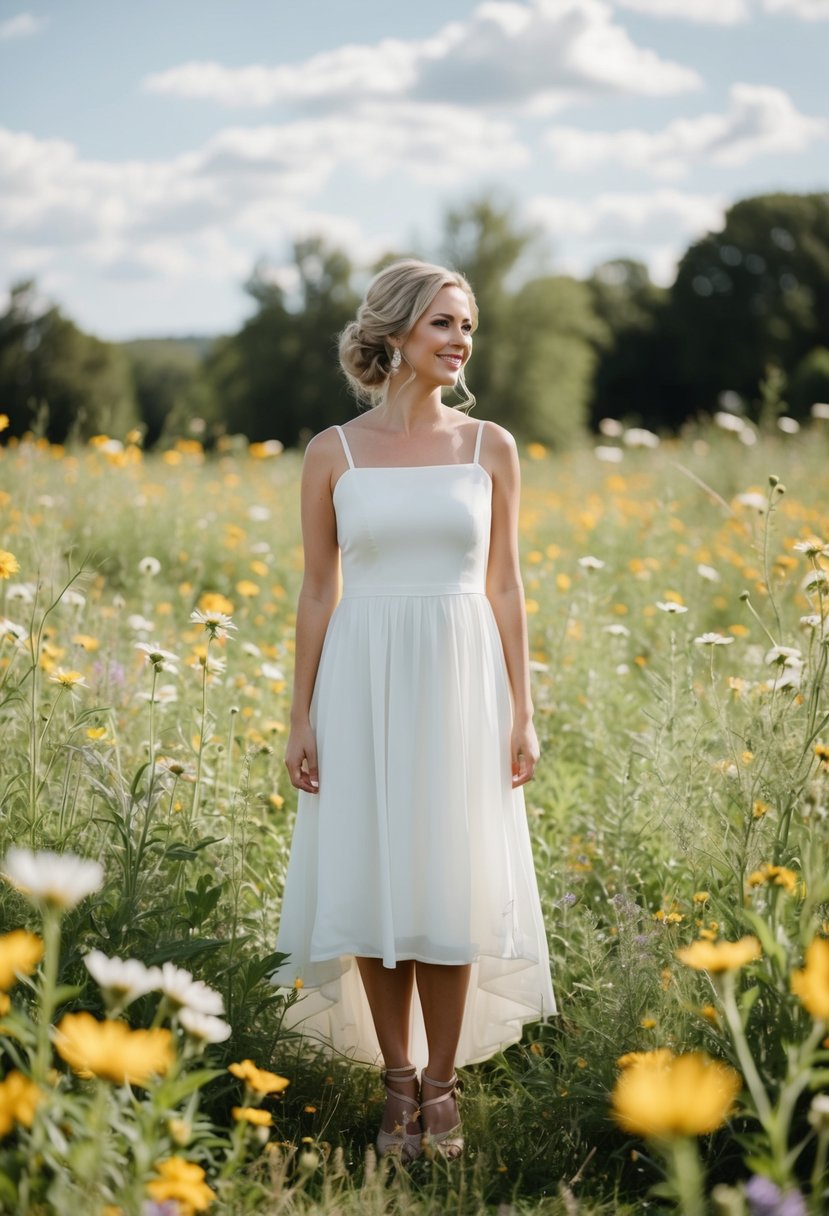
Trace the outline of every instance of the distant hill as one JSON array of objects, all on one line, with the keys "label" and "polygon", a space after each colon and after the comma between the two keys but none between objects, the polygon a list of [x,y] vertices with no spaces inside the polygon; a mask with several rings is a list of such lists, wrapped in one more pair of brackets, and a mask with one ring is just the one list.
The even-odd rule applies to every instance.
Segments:
[{"label": "distant hill", "polygon": [[141,338],[118,343],[128,356],[151,362],[173,363],[182,366],[192,367],[201,363],[209,351],[216,338],[201,336],[177,337]]}]

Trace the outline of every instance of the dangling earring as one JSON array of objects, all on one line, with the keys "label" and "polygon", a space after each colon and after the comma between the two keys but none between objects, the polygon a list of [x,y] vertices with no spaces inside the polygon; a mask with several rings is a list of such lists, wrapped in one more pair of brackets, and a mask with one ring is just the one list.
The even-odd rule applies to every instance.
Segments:
[{"label": "dangling earring", "polygon": [[391,361],[390,366],[392,374],[396,373],[399,369],[401,365],[402,359],[400,348],[395,348]]}]

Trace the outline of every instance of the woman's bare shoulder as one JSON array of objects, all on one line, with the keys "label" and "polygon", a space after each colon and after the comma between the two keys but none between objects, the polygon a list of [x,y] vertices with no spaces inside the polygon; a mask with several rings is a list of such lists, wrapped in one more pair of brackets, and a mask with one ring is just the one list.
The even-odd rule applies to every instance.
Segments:
[{"label": "woman's bare shoulder", "polygon": [[518,450],[515,439],[511,432],[504,427],[490,420],[486,420],[482,442],[482,446],[493,460],[508,459]]}]

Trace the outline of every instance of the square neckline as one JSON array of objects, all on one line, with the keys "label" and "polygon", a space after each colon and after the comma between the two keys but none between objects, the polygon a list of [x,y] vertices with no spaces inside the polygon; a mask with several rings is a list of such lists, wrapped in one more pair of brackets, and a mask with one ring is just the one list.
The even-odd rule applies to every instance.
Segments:
[{"label": "square neckline", "polygon": [[423,469],[430,470],[446,468],[450,469],[465,468],[480,468],[492,488],[492,478],[489,472],[480,463],[480,451],[484,428],[486,420],[482,419],[478,423],[473,460],[462,462],[447,462],[418,465],[394,466],[378,466],[362,465],[356,466],[342,426],[335,424],[335,428],[339,435],[344,452],[348,462],[348,467],[339,476],[332,490],[332,500],[342,479],[352,472],[361,471],[411,471]]}]

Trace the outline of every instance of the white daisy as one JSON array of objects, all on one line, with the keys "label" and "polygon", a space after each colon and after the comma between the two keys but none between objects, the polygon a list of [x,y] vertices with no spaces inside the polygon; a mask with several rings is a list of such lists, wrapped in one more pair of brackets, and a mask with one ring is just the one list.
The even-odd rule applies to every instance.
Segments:
[{"label": "white daisy", "polygon": [[811,416],[816,419],[825,420],[829,419],[829,403],[819,402],[821,403],[814,403],[811,408]]},{"label": "white daisy", "polygon": [[598,428],[601,434],[607,437],[614,438],[618,438],[623,434],[624,428],[622,423],[618,420],[614,418],[604,418],[598,423]]},{"label": "white daisy", "polygon": [[797,434],[800,430],[800,423],[795,419],[789,416],[779,416],[777,420],[778,429],[785,434]]},{"label": "white daisy", "polygon": [[606,562],[591,555],[587,555],[578,559],[578,563],[582,568],[596,570],[604,568]]},{"label": "white daisy", "polygon": [[153,622],[139,614],[130,614],[127,619],[127,623],[130,629],[137,633],[149,633],[153,631],[155,627]]},{"label": "white daisy", "polygon": [[765,512],[767,505],[767,501],[766,496],[758,492],[745,492],[737,495],[736,500],[739,504],[749,507],[760,512]]},{"label": "white daisy", "polygon": [[280,667],[275,664],[266,662],[261,664],[261,674],[266,679],[275,681],[279,681],[285,678],[284,673]]},{"label": "white daisy", "polygon": [[211,1044],[223,1042],[231,1035],[232,1029],[228,1023],[217,1017],[198,1012],[189,1007],[183,1007],[179,1014],[179,1020],[182,1026],[191,1037],[205,1044]]},{"label": "white daisy", "polygon": [[697,572],[700,576],[708,581],[715,582],[720,581],[720,576],[716,569],[707,564],[699,564],[697,567]]},{"label": "white daisy", "polygon": [[149,555],[144,557],[139,561],[138,566],[139,572],[143,575],[149,577],[155,577],[161,572],[161,562],[153,556]]},{"label": "white daisy", "polygon": [[825,556],[829,556],[829,545],[824,541],[813,536],[804,540],[797,542],[793,545],[793,549],[810,557]]},{"label": "white daisy", "polygon": [[829,574],[822,569],[811,570],[802,583],[802,588],[807,594],[820,592],[824,593],[829,591]]},{"label": "white daisy", "polygon": [[247,514],[249,519],[255,522],[267,522],[271,517],[270,509],[264,506],[256,505],[252,505],[248,510]]},{"label": "white daisy", "polygon": [[725,411],[719,411],[714,414],[714,422],[716,426],[722,430],[736,434],[742,431],[745,425],[744,421],[741,417]]},{"label": "white daisy", "polygon": [[141,961],[134,959],[125,960],[115,957],[108,957],[100,951],[96,950],[87,954],[83,960],[88,970],[100,988],[113,997],[120,1005],[125,1006],[141,996],[158,988],[162,976],[159,967],[147,968]]},{"label": "white daisy", "polygon": [[802,667],[802,659],[800,649],[783,646],[774,646],[765,654],[765,662],[768,664],[775,664],[782,667],[789,667],[798,668]]},{"label": "white daisy", "polygon": [[658,601],[656,605],[660,610],[670,614],[679,614],[686,613],[689,609],[685,606],[672,601]]},{"label": "white daisy", "polygon": [[193,975],[169,961],[161,966],[161,978],[158,986],[170,1003],[179,1007],[187,1007],[197,1013],[212,1015],[222,1015],[224,1011],[224,1003],[221,994],[201,981],[194,980]]},{"label": "white daisy", "polygon": [[623,461],[624,453],[622,448],[599,445],[593,449],[594,456],[599,460],[605,463],[619,463]]},{"label": "white daisy", "polygon": [[229,615],[217,611],[211,612],[206,612],[196,609],[190,614],[190,620],[195,623],[200,624],[210,633],[211,638],[220,639],[229,638],[229,631],[236,631],[237,627]]},{"label": "white daisy", "polygon": [[626,446],[637,448],[655,448],[659,446],[660,442],[659,436],[652,432],[644,428],[631,428],[623,432],[622,439]]},{"label": "white daisy", "polygon": [[158,672],[165,671],[176,672],[176,666],[180,661],[176,655],[162,648],[156,643],[139,642],[134,644],[135,648],[147,655],[149,661]]},{"label": "white daisy", "polygon": [[82,858],[70,853],[60,854],[50,851],[32,851],[14,846],[9,849],[0,868],[0,872],[13,886],[36,902],[44,902],[66,909],[72,909],[82,900],[102,886],[105,871],[99,862]]},{"label": "white daisy", "polygon": [[717,632],[708,632],[694,639],[694,644],[705,645],[720,646],[732,644],[736,640],[732,637],[727,637]]}]

